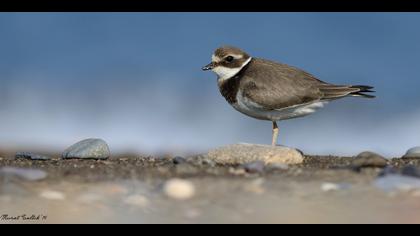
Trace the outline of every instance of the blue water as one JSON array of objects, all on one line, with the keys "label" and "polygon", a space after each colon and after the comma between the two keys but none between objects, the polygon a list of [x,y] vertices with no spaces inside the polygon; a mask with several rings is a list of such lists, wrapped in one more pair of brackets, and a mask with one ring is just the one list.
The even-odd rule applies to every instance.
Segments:
[{"label": "blue water", "polygon": [[228,44],[241,47],[253,56],[284,62],[304,69],[325,81],[340,84],[364,84],[376,86],[378,99],[372,100],[352,98],[332,103],[316,114],[303,118],[280,123],[279,143],[300,148],[308,153],[353,155],[365,150],[373,150],[388,156],[402,155],[410,147],[420,145],[419,71],[420,45],[420,14],[414,13],[0,13],[0,146],[9,148],[29,145],[61,149],[83,138],[92,137],[105,138],[113,151],[130,150],[149,152],[172,150],[182,153],[186,150],[201,150],[225,144],[240,142],[271,143],[271,124],[244,116],[230,107],[218,93],[215,74],[203,72],[199,69],[209,62],[213,50],[221,45]]}]

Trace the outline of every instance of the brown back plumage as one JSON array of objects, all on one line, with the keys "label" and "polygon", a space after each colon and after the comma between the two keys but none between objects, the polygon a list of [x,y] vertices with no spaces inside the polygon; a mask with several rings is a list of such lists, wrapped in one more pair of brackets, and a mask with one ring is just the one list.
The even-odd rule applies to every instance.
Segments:
[{"label": "brown back plumage", "polygon": [[348,96],[352,96],[375,97],[364,93],[371,92],[372,87],[368,86],[343,86],[330,84],[320,80],[308,73],[295,67],[267,60],[257,58],[253,58],[249,65],[242,70],[238,75],[240,78],[240,86],[242,90],[243,96],[260,105],[267,109],[280,109],[293,106],[317,101],[337,99]]}]

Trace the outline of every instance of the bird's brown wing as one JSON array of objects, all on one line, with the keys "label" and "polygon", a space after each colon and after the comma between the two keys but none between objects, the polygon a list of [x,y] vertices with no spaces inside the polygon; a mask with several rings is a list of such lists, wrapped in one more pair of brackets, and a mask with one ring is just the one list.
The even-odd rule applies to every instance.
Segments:
[{"label": "bird's brown wing", "polygon": [[266,60],[254,58],[244,72],[241,79],[242,95],[253,102],[266,109],[279,109],[320,100],[325,96],[319,87],[322,85],[327,85],[326,83],[317,79],[310,74],[297,68],[286,65],[273,62]]},{"label": "bird's brown wing", "polygon": [[360,85],[353,86],[351,85],[335,85],[327,83],[316,78],[312,75],[298,68],[262,59],[253,59],[245,71],[241,72],[243,77],[241,78],[240,85],[242,89],[242,96],[257,104],[265,109],[270,109],[275,110],[313,102],[325,100],[332,100],[348,96],[359,96],[369,98],[376,97],[365,93],[371,93],[373,87]]}]

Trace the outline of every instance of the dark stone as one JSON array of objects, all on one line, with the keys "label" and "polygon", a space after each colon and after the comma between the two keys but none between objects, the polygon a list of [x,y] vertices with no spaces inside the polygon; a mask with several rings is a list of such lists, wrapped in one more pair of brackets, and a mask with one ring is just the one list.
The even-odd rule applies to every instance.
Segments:
[{"label": "dark stone", "polygon": [[29,152],[18,152],[15,154],[15,158],[20,159],[37,160],[50,160],[51,158],[47,156],[37,154]]},{"label": "dark stone", "polygon": [[188,161],[183,157],[177,156],[173,158],[173,163],[176,165],[185,163]]}]

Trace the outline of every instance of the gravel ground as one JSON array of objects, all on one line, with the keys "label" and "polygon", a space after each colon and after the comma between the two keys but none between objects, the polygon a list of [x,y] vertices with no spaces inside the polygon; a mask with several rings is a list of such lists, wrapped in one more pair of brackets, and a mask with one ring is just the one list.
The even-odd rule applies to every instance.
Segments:
[{"label": "gravel ground", "polygon": [[[33,181],[9,175],[0,175],[0,223],[188,223],[420,223],[420,188],[412,187],[420,180],[410,176],[408,188],[406,182],[398,183],[401,188],[393,189],[394,179],[378,182],[383,168],[355,168],[351,165],[355,157],[314,156],[306,156],[303,163],[295,165],[271,166],[255,170],[239,165],[216,165],[202,156],[186,159],[178,158],[175,165],[173,158],[142,157],[133,155],[120,155],[107,160],[63,160],[52,154],[53,159],[45,161],[17,160],[8,154],[4,154],[0,159],[0,167],[7,167],[42,170],[47,174],[46,178]],[[396,158],[388,161],[388,165],[395,167],[397,171],[408,165],[420,168],[420,161]],[[385,189],[383,183],[386,187],[389,181],[390,189]]]}]

